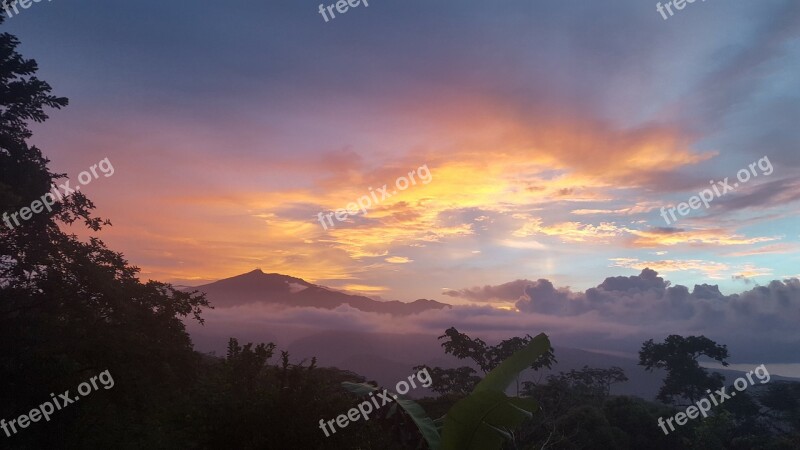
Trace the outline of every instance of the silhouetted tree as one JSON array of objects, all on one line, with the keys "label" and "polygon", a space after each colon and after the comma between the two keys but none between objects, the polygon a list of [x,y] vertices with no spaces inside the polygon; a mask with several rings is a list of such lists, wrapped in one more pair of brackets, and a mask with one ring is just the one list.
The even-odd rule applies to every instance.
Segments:
[{"label": "silhouetted tree", "polygon": [[[458,331],[454,326],[445,331],[445,334],[438,338],[445,341],[441,344],[447,354],[451,354],[460,359],[471,359],[485,373],[489,372],[510,356],[530,342],[532,338],[529,334],[522,338],[516,337],[504,340],[494,346],[489,346],[480,338],[472,339],[467,335]],[[552,347],[549,352],[544,355],[531,365],[532,369],[550,368],[555,361]]]},{"label": "silhouetted tree", "polygon": [[[303,362],[292,365],[288,351],[281,351],[278,361],[270,364],[276,345],[269,343],[239,345],[238,339],[230,338],[226,359],[222,360],[211,358],[200,368],[201,374],[192,392],[181,405],[186,414],[175,426],[189,431],[189,438],[182,448],[291,449],[330,449],[349,448],[400,449],[375,422],[377,414],[372,416],[369,421],[356,421],[333,434],[328,426],[329,437],[319,427],[319,419],[331,420],[353,408],[362,400],[342,389],[341,382],[364,382],[365,378],[344,370],[317,367],[315,358],[307,365]],[[382,413],[387,414],[388,406]]]},{"label": "silhouetted tree", "polygon": [[[533,338],[529,335],[504,340],[494,346],[489,345],[479,338],[474,339],[465,334],[458,331],[455,327],[451,327],[437,339],[444,340],[441,344],[447,354],[451,354],[460,359],[470,359],[477,365],[484,374],[494,369],[507,358],[527,345]],[[439,385],[435,380],[433,390],[440,393],[449,393],[468,392],[470,383],[477,383],[481,379],[473,375],[475,371],[468,367],[462,367],[457,369],[446,369],[436,368],[432,369],[439,375]],[[552,347],[548,352],[540,357],[531,365],[531,369],[538,370],[545,367],[550,368],[555,361]],[[519,393],[519,385],[517,381],[517,393]]]},{"label": "silhouetted tree", "polygon": [[610,393],[610,389],[612,384],[629,381],[622,368],[614,366],[607,369],[597,368],[592,368],[585,366],[580,370],[571,370],[567,373],[561,372],[557,375],[548,377],[549,382],[554,382],[563,381],[570,389],[590,395],[601,397],[607,397]]},{"label": "silhouetted tree", "polygon": [[481,379],[473,368],[464,366],[452,369],[444,369],[437,367],[432,368],[426,365],[416,366],[412,369],[417,372],[425,369],[430,374],[432,382],[430,389],[441,395],[453,394],[458,395],[465,395],[472,391],[477,384]]},{"label": "silhouetted tree", "polygon": [[178,291],[163,283],[138,281],[138,269],[129,265],[120,254],[109,250],[96,236],[84,241],[64,232],[61,227],[82,222],[92,233],[109,223],[91,215],[94,206],[80,191],[16,224],[10,216],[45,196],[63,175],[51,172],[40,150],[27,142],[31,135],[28,123],[47,120],[46,109],[66,107],[67,99],[52,95],[50,86],[36,77],[37,64],[17,53],[18,39],[4,32],[0,36],[0,217],[10,220],[0,222],[0,341],[10,344],[0,353],[0,417],[16,417],[47,400],[51,392],[75,391],[78,384],[107,369],[116,381],[112,390],[101,391],[53,415],[51,421],[36,423],[36,431],[26,430],[3,441],[9,448],[118,448],[122,441],[133,447],[169,446],[180,441],[179,431],[162,426],[174,412],[169,408],[192,380],[197,359],[181,318],[192,314],[198,321],[201,308],[208,305],[202,295]]},{"label": "silhouetted tree", "polygon": [[729,357],[727,347],[723,345],[719,345],[704,336],[691,336],[687,338],[677,335],[670,335],[663,343],[657,344],[651,339],[644,343],[639,353],[639,365],[644,366],[647,371],[652,371],[657,368],[667,370],[667,375],[657,397],[661,402],[677,404],[680,399],[688,399],[690,405],[705,395],[707,390],[714,390],[722,387],[724,378],[718,373],[709,373],[699,365],[698,358],[704,356],[720,362],[724,367],[729,364],[724,360]]},{"label": "silhouetted tree", "polygon": [[762,413],[769,418],[768,423],[776,432],[784,434],[789,432],[793,432],[800,442],[800,383],[796,382],[791,382],[774,380],[766,386],[766,391],[757,396],[757,400],[767,410],[762,410]]}]

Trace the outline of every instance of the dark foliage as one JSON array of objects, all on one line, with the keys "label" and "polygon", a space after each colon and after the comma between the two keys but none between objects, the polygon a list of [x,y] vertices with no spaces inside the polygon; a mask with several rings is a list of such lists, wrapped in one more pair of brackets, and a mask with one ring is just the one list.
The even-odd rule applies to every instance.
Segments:
[{"label": "dark foliage", "polygon": [[663,402],[677,404],[681,402],[691,404],[706,395],[706,391],[720,388],[723,384],[723,377],[717,373],[709,373],[699,365],[698,358],[704,356],[715,360],[727,366],[726,360],[729,356],[726,345],[719,345],[704,336],[691,336],[686,338],[676,335],[670,335],[663,343],[657,344],[651,339],[644,343],[639,353],[640,360],[639,364],[649,371],[656,369],[663,369],[667,370],[667,376],[658,394],[657,398]]}]

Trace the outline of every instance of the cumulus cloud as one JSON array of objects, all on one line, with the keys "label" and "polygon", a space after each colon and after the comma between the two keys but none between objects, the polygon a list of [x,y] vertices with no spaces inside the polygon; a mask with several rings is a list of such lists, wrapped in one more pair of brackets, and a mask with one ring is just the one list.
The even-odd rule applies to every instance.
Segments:
[{"label": "cumulus cloud", "polygon": [[491,340],[542,332],[548,333],[558,345],[626,352],[633,356],[647,338],[660,340],[671,334],[704,335],[731,348],[732,361],[800,363],[796,349],[800,341],[800,280],[793,278],[753,287],[738,294],[724,295],[716,284],[704,283],[689,287],[669,282],[652,269],[644,269],[638,275],[609,277],[594,287],[581,291],[556,286],[549,280],[517,280],[500,285],[448,290],[446,295],[485,303],[493,300],[514,301],[518,310],[503,310],[489,305],[461,306],[403,317],[363,312],[344,305],[332,310],[258,305],[210,310],[205,313],[205,327],[189,324],[193,337],[212,336],[223,337],[236,335],[253,336],[268,330],[284,339],[326,330],[378,333],[415,333],[436,336],[451,326],[475,336]]},{"label": "cumulus cloud", "polygon": [[545,279],[541,279],[525,288],[525,298],[519,300],[516,304],[517,308],[521,311],[532,311],[544,313],[557,313],[562,312],[569,308],[569,301],[571,297],[571,292],[566,288],[560,290],[556,289],[550,281]]},{"label": "cumulus cloud", "polygon": [[527,286],[534,282],[522,279],[495,286],[488,285],[481,287],[478,286],[456,290],[445,290],[442,294],[452,297],[462,298],[474,302],[494,302],[498,301],[513,302],[519,300],[524,296]]},{"label": "cumulus cloud", "polygon": [[661,322],[672,320],[688,321],[700,325],[710,316],[745,322],[753,318],[749,314],[761,317],[768,315],[776,320],[770,327],[784,325],[789,329],[792,325],[786,321],[800,319],[800,282],[797,278],[781,281],[775,280],[764,286],[759,286],[739,294],[723,295],[716,284],[695,284],[692,290],[682,285],[672,285],[652,269],[646,268],[639,275],[610,277],[598,285],[583,292],[573,292],[567,288],[556,289],[549,280],[540,280],[525,289],[526,298],[520,299],[516,305],[520,311],[573,316],[589,313],[595,313],[618,323],[636,324],[646,320]]},{"label": "cumulus cloud", "polygon": [[569,323],[579,327],[561,327],[554,332],[575,345],[589,345],[593,339],[612,348],[635,350],[641,339],[662,338],[669,334],[702,334],[735,347],[734,356],[759,360],[767,357],[783,361],[797,354],[788,350],[800,342],[800,332],[796,325],[800,319],[800,280],[792,278],[781,281],[775,280],[764,286],[756,286],[744,292],[728,295],[722,293],[717,284],[703,283],[689,287],[678,284],[674,285],[649,268],[644,268],[639,275],[609,277],[595,287],[579,292],[563,287],[556,287],[549,280],[541,279],[537,281],[519,280],[501,285],[450,291],[448,295],[474,300],[488,301],[493,298],[511,299],[521,287],[524,295],[516,301],[517,313],[508,315],[497,312],[504,319],[495,319],[492,323],[513,326],[512,317],[527,317],[528,323],[544,324]]}]

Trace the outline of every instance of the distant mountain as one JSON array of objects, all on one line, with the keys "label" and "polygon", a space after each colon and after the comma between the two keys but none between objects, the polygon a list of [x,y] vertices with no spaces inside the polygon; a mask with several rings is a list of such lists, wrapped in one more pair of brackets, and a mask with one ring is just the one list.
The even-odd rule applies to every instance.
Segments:
[{"label": "distant mountain", "polygon": [[228,307],[249,304],[272,304],[301,307],[333,309],[344,304],[365,312],[386,313],[396,315],[406,315],[420,313],[425,311],[442,309],[451,306],[432,300],[421,299],[408,303],[397,301],[377,301],[368,297],[343,293],[321,286],[309,283],[302,279],[275,273],[267,274],[258,269],[251,272],[185,290],[203,291],[213,306],[220,307]]}]

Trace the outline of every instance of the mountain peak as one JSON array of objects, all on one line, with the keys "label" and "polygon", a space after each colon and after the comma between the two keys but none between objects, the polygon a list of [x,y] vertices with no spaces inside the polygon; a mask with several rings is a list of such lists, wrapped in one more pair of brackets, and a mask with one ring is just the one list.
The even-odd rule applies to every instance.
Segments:
[{"label": "mountain peak", "polygon": [[440,309],[451,306],[436,301],[421,299],[411,303],[397,301],[379,302],[368,297],[342,292],[307,282],[303,279],[275,273],[266,274],[258,268],[250,272],[197,287],[196,289],[207,294],[209,300],[218,307],[234,306],[252,303],[263,304],[280,304],[290,306],[332,309],[344,304],[356,309],[367,312],[375,312],[405,315],[435,309]]}]

